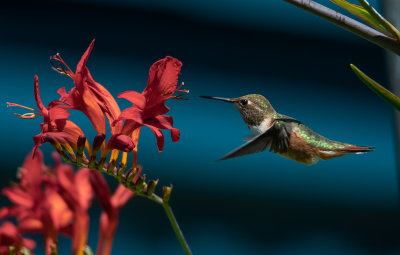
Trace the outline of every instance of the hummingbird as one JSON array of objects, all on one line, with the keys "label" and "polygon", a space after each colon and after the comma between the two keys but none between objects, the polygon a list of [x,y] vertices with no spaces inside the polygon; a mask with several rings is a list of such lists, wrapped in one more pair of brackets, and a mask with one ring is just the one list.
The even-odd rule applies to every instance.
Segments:
[{"label": "hummingbird", "polygon": [[326,160],[350,154],[359,154],[369,152],[375,148],[368,146],[359,146],[330,140],[318,134],[299,121],[290,117],[276,112],[270,103],[264,96],[257,94],[251,94],[236,98],[226,98],[206,96],[200,96],[204,98],[223,101],[233,104],[238,110],[243,120],[247,126],[254,134],[244,139],[248,142],[219,159],[223,160],[264,151],[268,148],[271,151],[289,159],[308,165],[316,164],[319,159]]}]

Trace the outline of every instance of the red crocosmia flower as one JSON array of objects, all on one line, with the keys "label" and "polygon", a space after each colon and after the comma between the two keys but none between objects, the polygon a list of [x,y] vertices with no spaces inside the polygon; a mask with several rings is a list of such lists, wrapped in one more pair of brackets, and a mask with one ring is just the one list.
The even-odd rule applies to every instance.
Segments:
[{"label": "red crocosmia flower", "polygon": [[74,214],[72,254],[84,255],[83,250],[87,242],[87,238],[89,226],[89,220],[88,209],[90,206],[93,195],[93,191],[89,179],[91,170],[87,169],[80,169],[75,175],[73,168],[70,166],[65,164],[61,164],[60,156],[54,152],[53,156],[56,162],[56,176],[59,192],[62,197]]},{"label": "red crocosmia flower", "polygon": [[165,105],[165,101],[170,98],[179,98],[183,95],[173,96],[176,91],[189,92],[180,88],[183,86],[177,87],[178,77],[181,70],[182,62],[172,57],[168,56],[158,61],[151,66],[147,85],[141,94],[134,91],[128,91],[120,93],[117,97],[126,99],[133,103],[132,107],[125,109],[114,123],[118,123],[118,121],[125,120],[122,133],[132,136],[134,143],[137,144],[139,132],[133,132],[143,126],[149,127],[153,132],[157,139],[158,150],[162,151],[164,143],[164,138],[160,129],[170,129],[172,141],[177,142],[180,137],[180,131],[173,127],[173,120],[171,116],[163,115],[169,111],[169,108]]},{"label": "red crocosmia flower", "polygon": [[54,182],[54,176],[52,177],[51,169],[44,166],[42,153],[39,149],[34,158],[28,156],[25,160],[20,172],[20,183],[15,186],[4,188],[2,192],[14,205],[7,207],[3,207],[0,211],[0,218],[11,217],[16,217],[18,222],[18,228],[21,232],[40,233],[44,234],[46,253],[50,255],[50,245],[57,243],[57,232],[68,234],[68,228],[71,224],[73,219],[73,214],[58,192],[54,185],[49,185],[49,183]]},{"label": "red crocosmia flower", "polygon": [[22,248],[27,248],[28,250],[32,250],[35,248],[36,244],[33,240],[24,238],[21,235],[21,234],[17,228],[13,223],[6,221],[0,227],[0,254],[9,254],[9,247],[11,246],[15,247],[16,251],[16,254],[20,254]]},{"label": "red crocosmia flower", "polygon": [[[93,79],[86,65],[90,54],[94,46],[94,40],[93,40],[79,62],[75,73],[71,70],[61,57],[59,54],[52,57],[53,68],[60,73],[67,75],[72,78],[76,87],[72,88],[67,94],[65,88],[61,88],[57,91],[61,96],[60,100],[69,106],[70,109],[75,109],[81,111],[88,117],[96,131],[101,134],[106,134],[106,125],[105,116],[107,117],[111,128],[112,142],[108,144],[106,150],[124,148],[123,151],[128,152],[132,150],[131,144],[133,144],[130,137],[125,137],[122,139],[114,137],[121,135],[122,126],[122,122],[112,125],[111,125],[121,113],[119,106],[109,91],[104,87]],[[60,65],[58,67],[54,61],[58,61]],[[112,159],[119,155],[118,154],[114,154]]]},{"label": "red crocosmia flower", "polygon": [[[34,91],[36,103],[39,110],[12,103],[8,103],[8,106],[16,106],[21,107],[35,111],[35,113],[20,114],[16,114],[18,117],[26,119],[32,119],[38,116],[43,116],[44,120],[41,124],[41,133],[35,136],[34,139],[35,145],[33,151],[33,155],[38,147],[45,142],[57,143],[62,145],[70,154],[73,154],[72,148],[76,149],[77,138],[84,133],[76,124],[66,119],[69,117],[69,113],[66,109],[67,106],[60,101],[52,101],[47,108],[43,105],[40,95],[38,77],[34,76]],[[86,147],[90,152],[90,147],[88,143],[86,143]]]},{"label": "red crocosmia flower", "polygon": [[[72,78],[76,87],[72,88],[70,92],[66,93],[65,88],[62,88],[58,91],[61,96],[61,100],[72,108],[83,112],[89,119],[97,132],[102,134],[106,134],[106,125],[104,115],[105,115],[110,123],[117,119],[121,112],[114,98],[107,89],[93,79],[86,65],[90,54],[94,46],[94,40],[93,40],[79,62],[75,73],[68,67],[59,54],[52,57],[52,60],[58,61],[64,66],[56,66],[54,62],[52,62],[55,70],[62,74],[65,74]],[[111,127],[111,133],[116,134],[120,132],[123,123]]]},{"label": "red crocosmia flower", "polygon": [[[118,215],[119,209],[135,194],[131,191],[120,184],[113,195],[111,195],[109,188],[102,174],[98,173],[100,172],[93,171],[90,180],[93,188],[103,210],[103,211],[100,217],[100,226],[98,246],[97,245],[96,255],[107,255],[111,254],[112,243],[118,224]],[[139,172],[136,176],[140,176]]]}]

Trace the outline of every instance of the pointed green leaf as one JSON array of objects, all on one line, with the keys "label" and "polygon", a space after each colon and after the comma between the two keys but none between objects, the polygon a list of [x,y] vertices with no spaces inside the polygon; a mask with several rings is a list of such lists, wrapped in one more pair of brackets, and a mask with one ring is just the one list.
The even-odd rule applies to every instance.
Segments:
[{"label": "pointed green leaf", "polygon": [[358,0],[359,2],[366,11],[368,11],[369,14],[374,17],[374,18],[381,26],[385,28],[386,31],[392,35],[395,39],[400,40],[400,32],[389,22],[376,11],[366,0]]},{"label": "pointed green leaf", "polygon": [[400,111],[400,98],[395,95],[391,92],[373,80],[352,64],[350,64],[351,67],[357,76],[374,92]]},{"label": "pointed green leaf", "polygon": [[340,6],[359,18],[363,20],[371,26],[380,32],[386,35],[391,37],[394,36],[390,33],[392,32],[387,31],[386,27],[382,25],[380,19],[378,19],[374,16],[372,15],[365,9],[361,6],[350,3],[344,0],[329,0]]}]

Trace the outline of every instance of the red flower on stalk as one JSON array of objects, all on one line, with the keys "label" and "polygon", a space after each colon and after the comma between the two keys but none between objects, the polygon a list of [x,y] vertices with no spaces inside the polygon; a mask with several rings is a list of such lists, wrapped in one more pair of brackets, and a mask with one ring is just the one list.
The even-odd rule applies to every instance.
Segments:
[{"label": "red flower on stalk", "polygon": [[[126,120],[123,126],[122,133],[132,136],[132,140],[136,141],[138,137],[133,137],[134,131],[145,125],[150,128],[156,136],[157,142],[158,150],[162,151],[164,143],[164,137],[160,129],[167,129],[171,131],[171,137],[172,141],[177,142],[180,137],[180,131],[173,127],[173,120],[171,116],[163,115],[169,111],[169,108],[165,105],[165,101],[170,98],[178,99],[183,95],[174,96],[175,91],[187,92],[189,91],[181,89],[182,85],[177,88],[178,77],[181,70],[182,62],[172,57],[168,56],[158,61],[152,65],[149,72],[149,76],[146,88],[140,93],[133,91],[129,91],[123,92],[118,95],[119,98],[124,98],[133,103],[131,107],[124,110],[113,124],[117,124],[122,120]],[[135,133],[138,136],[138,132]]]},{"label": "red flower on stalk", "polygon": [[20,181],[18,185],[5,188],[1,191],[15,205],[1,208],[0,213],[0,219],[7,217],[16,217],[18,222],[18,228],[21,232],[40,233],[44,234],[45,245],[47,254],[50,254],[50,245],[57,243],[57,233],[61,233],[70,234],[69,227],[72,222],[73,216],[72,212],[68,207],[64,200],[53,185],[47,184],[54,181],[54,176],[49,168],[43,164],[43,157],[41,152],[37,151],[37,155],[33,158],[29,156],[25,159],[24,163],[20,171]]},{"label": "red flower on stalk", "polygon": [[[35,111],[36,113],[16,114],[18,117],[26,119],[32,119],[38,116],[43,116],[43,123],[40,124],[41,128],[41,133],[33,137],[35,144],[33,151],[33,155],[38,147],[44,143],[49,142],[53,144],[59,144],[71,154],[73,154],[72,148],[76,149],[77,141],[78,137],[83,134],[83,131],[75,124],[71,121],[67,120],[69,113],[66,109],[66,105],[62,105],[62,101],[51,101],[47,108],[43,104],[40,96],[38,76],[34,75],[34,93],[37,106],[39,110],[12,103],[7,103],[9,107],[16,106]],[[90,148],[88,142],[86,146],[89,151]]]},{"label": "red flower on stalk", "polygon": [[[51,58],[53,61],[53,69],[62,74],[67,75],[72,78],[76,87],[72,88],[67,94],[64,87],[58,90],[58,91],[61,96],[60,100],[68,105],[71,109],[75,109],[83,112],[89,119],[97,132],[101,134],[106,134],[106,124],[104,116],[106,116],[110,124],[114,122],[121,113],[120,109],[114,98],[107,89],[93,79],[86,65],[91,52],[94,46],[94,40],[93,40],[77,65],[76,72],[74,73],[63,60],[59,54],[57,54]],[[122,123],[110,127],[112,135],[118,135],[121,131]],[[57,66],[54,61],[58,61],[61,65]]]},{"label": "red flower on stalk", "polygon": [[56,163],[56,168],[55,172],[56,176],[56,184],[59,193],[64,200],[68,207],[73,213],[72,238],[73,236],[72,251],[73,254],[83,255],[84,246],[86,246],[89,227],[89,218],[88,209],[90,206],[93,195],[93,191],[90,182],[91,169],[81,169],[75,174],[73,169],[70,165],[62,164],[59,155],[56,153],[52,153]]},{"label": "red flower on stalk", "polygon": [[13,223],[9,222],[4,222],[0,227],[0,254],[5,254],[3,255],[9,254],[9,247],[12,246],[15,248],[16,254],[20,254],[21,248],[25,248],[29,250],[33,250],[35,248],[36,244],[33,240],[25,238],[22,237],[21,234],[17,228]]},{"label": "red flower on stalk", "polygon": [[[97,255],[107,255],[111,254],[112,243],[118,224],[118,216],[119,210],[130,198],[134,196],[134,193],[120,184],[112,196],[108,186],[102,174],[98,173],[100,172],[93,171],[90,180],[95,193],[99,201],[103,211],[100,217],[100,227],[98,244],[96,252]],[[141,167],[133,180],[134,183],[140,175]]]}]

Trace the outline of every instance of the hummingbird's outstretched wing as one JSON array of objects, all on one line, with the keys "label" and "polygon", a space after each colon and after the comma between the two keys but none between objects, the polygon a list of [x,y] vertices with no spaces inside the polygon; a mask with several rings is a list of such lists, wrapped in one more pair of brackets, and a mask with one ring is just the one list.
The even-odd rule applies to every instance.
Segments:
[{"label": "hummingbird's outstretched wing", "polygon": [[[235,150],[227,154],[218,160],[223,160],[259,152],[266,150],[269,146],[271,152],[279,153],[283,153],[287,151],[289,146],[290,133],[289,126],[281,122],[292,122],[292,119],[279,119],[279,121],[275,121],[268,130],[261,134],[256,136],[252,139],[246,143]],[[293,120],[295,122],[299,121]]]}]

